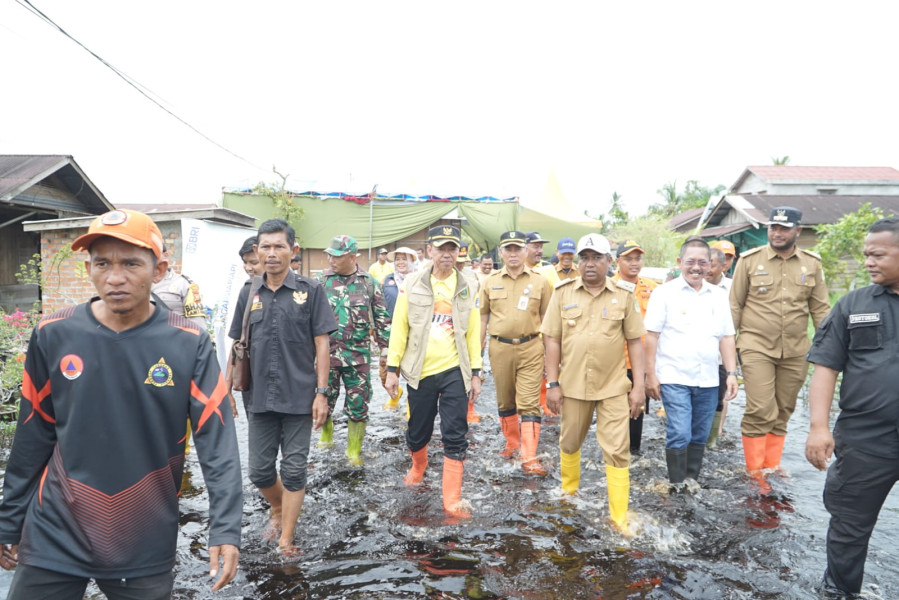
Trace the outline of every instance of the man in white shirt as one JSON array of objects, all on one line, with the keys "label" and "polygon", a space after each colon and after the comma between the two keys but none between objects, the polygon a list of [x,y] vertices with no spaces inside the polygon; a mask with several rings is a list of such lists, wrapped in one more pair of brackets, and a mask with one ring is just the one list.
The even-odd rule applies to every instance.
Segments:
[{"label": "man in white shirt", "polygon": [[[718,400],[706,446],[711,449],[717,448],[717,441],[723,430],[722,423],[726,416],[727,406],[724,400],[727,388],[726,381],[727,375],[720,356],[718,368],[719,377]],[[727,256],[717,242],[711,242],[710,247],[710,262],[709,269],[704,279],[713,285],[719,287],[729,293],[732,282],[725,274],[728,264]]]},{"label": "man in white shirt", "polygon": [[655,289],[651,296],[644,322],[646,330],[646,394],[653,398],[662,400],[667,411],[666,442],[666,458],[670,484],[680,484],[687,478],[698,479],[705,448],[717,402],[718,374],[718,356],[720,351],[727,373],[727,399],[734,398],[737,392],[735,335],[727,293],[704,280],[711,260],[709,245],[699,237],[690,237],[682,245],[677,263],[682,275]]}]

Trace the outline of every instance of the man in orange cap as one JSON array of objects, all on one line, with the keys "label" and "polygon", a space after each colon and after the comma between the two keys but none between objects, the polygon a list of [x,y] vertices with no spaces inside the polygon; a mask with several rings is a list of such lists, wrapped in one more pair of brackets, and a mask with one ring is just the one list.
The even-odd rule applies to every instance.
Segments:
[{"label": "man in orange cap", "polygon": [[190,418],[195,445],[210,494],[209,574],[221,573],[212,590],[222,589],[236,574],[241,533],[242,483],[236,436],[231,412],[222,406],[228,391],[219,369],[209,336],[186,318],[150,301],[151,286],[167,273],[160,230],[149,217],[136,211],[116,210],[98,217],[71,247],[91,254],[84,266],[98,294],[88,302],[47,315],[33,332],[26,358],[20,416],[5,476],[0,516],[1,567],[16,570],[8,598],[81,598],[91,578],[110,599],[170,597],[172,590],[179,516],[178,499],[184,463],[185,421]]}]

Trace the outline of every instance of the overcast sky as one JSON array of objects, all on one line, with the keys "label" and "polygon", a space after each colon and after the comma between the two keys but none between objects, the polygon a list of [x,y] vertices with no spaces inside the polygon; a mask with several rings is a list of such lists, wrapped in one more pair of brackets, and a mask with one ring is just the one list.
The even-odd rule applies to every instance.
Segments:
[{"label": "overcast sky", "polygon": [[153,202],[219,203],[222,188],[273,181],[272,166],[289,175],[290,189],[363,193],[378,183],[378,192],[536,198],[553,171],[572,205],[604,213],[615,190],[634,214],[659,200],[655,190],[671,180],[731,185],[746,166],[789,154],[792,165],[899,166],[898,2],[569,2],[287,2],[33,0],[33,4],[90,49],[153,92],[167,108],[242,159],[210,143],[147,100],[89,54],[13,0],[0,0],[0,154],[71,154],[112,203]]}]

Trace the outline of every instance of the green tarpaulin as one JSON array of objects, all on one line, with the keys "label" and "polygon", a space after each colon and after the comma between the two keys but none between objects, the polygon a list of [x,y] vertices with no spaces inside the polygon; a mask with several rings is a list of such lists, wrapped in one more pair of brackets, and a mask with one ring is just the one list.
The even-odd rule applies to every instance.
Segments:
[{"label": "green tarpaulin", "polygon": [[[345,234],[355,238],[360,249],[386,245],[414,234],[454,211],[464,220],[463,229],[466,235],[482,248],[494,248],[503,232],[514,229],[525,231],[538,231],[554,245],[562,237],[577,238],[600,229],[598,220],[595,227],[572,223],[523,207],[518,202],[491,201],[375,202],[373,206],[331,197],[320,197],[300,195],[292,197],[295,204],[304,210],[304,217],[297,230],[300,245],[309,248],[326,248],[334,235]],[[258,223],[277,216],[272,200],[267,196],[243,193],[225,192],[223,199],[224,207],[255,217]]]}]

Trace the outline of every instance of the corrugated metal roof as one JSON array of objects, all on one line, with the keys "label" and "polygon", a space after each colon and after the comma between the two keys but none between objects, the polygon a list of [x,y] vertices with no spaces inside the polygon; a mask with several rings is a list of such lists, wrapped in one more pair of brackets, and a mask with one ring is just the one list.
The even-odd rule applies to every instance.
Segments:
[{"label": "corrugated metal roof", "polygon": [[[0,155],[0,202],[23,207],[57,211],[80,212],[86,214],[101,214],[114,207],[87,177],[71,156],[63,155]],[[41,184],[46,189],[60,189],[62,194],[56,196],[42,192]],[[54,181],[52,187],[47,181],[52,177]]]},{"label": "corrugated metal roof", "polygon": [[766,223],[773,208],[784,206],[794,207],[802,212],[802,226],[812,226],[834,223],[847,214],[857,211],[863,204],[868,203],[883,210],[885,216],[899,215],[899,195],[884,196],[864,195],[845,196],[839,195],[745,195],[728,195],[715,208],[709,220],[709,226],[714,227],[720,224],[726,214],[731,210],[737,210],[756,223]]},{"label": "corrugated metal roof", "polygon": [[899,171],[891,167],[849,167],[815,166],[767,165],[750,166],[746,169],[763,179],[773,181],[777,180],[840,181],[882,181],[899,182]]}]

